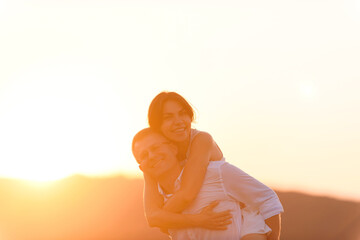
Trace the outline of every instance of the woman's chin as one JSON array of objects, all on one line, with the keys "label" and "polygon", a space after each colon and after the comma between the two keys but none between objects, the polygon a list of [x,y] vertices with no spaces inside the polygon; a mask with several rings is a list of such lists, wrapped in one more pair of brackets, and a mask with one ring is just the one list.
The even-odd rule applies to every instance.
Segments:
[{"label": "woman's chin", "polygon": [[182,134],[173,133],[175,134],[171,134],[171,136],[167,137],[172,141],[178,143],[186,142],[189,138],[189,134],[185,133],[180,133]]}]

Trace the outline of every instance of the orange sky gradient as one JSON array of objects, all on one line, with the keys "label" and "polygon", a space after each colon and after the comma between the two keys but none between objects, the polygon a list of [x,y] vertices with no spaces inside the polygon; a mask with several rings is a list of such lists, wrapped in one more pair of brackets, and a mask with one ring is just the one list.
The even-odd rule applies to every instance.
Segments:
[{"label": "orange sky gradient", "polygon": [[56,180],[76,174],[103,176],[122,174],[142,177],[131,154],[131,141],[134,134],[146,125],[147,106],[156,94],[164,90],[176,91],[184,96],[197,110],[197,119],[194,127],[210,133],[222,149],[227,160],[273,188],[329,195],[341,198],[360,200],[360,147],[360,57],[360,1],[269,1],[194,1],[190,2],[140,1],[84,1],[1,0],[0,5],[0,123],[0,177],[44,181]]}]

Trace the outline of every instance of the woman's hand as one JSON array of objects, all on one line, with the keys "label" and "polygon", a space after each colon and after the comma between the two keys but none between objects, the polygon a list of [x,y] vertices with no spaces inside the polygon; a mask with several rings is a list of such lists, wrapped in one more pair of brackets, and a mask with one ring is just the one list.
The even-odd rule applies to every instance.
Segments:
[{"label": "woman's hand", "polygon": [[213,212],[213,210],[219,203],[219,201],[215,201],[210,204],[204,208],[202,210],[198,215],[198,220],[199,226],[197,227],[215,230],[226,230],[228,225],[231,223],[232,213],[231,215],[230,210],[219,212]]}]

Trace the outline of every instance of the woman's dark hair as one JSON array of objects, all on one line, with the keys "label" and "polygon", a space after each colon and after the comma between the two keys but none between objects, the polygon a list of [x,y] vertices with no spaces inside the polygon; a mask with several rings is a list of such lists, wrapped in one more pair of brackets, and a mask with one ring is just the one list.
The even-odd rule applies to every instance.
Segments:
[{"label": "woman's dark hair", "polygon": [[185,110],[190,117],[192,122],[194,120],[194,116],[195,116],[193,108],[190,105],[182,96],[175,92],[161,92],[153,99],[149,107],[148,112],[148,121],[150,128],[155,129],[153,130],[160,131],[161,126],[163,114],[162,115],[164,103],[168,101],[171,100],[178,102],[181,106],[183,106]]}]

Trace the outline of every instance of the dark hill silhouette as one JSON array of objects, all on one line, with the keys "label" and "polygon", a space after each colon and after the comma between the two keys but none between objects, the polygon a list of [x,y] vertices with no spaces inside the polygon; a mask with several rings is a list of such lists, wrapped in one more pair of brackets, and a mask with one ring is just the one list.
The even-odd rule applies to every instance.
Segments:
[{"label": "dark hill silhouette", "polygon": [[[157,229],[148,227],[143,213],[142,196],[143,183],[142,179],[128,179],[123,177],[105,178],[88,178],[80,176],[75,176],[43,186],[37,186],[16,180],[0,179],[0,240],[7,240],[140,240],[155,240],[169,239]],[[282,240],[359,240],[360,232],[360,203],[340,200],[324,197],[318,197],[292,192],[277,192],[286,211],[283,215],[283,229]]]},{"label": "dark hill silhouette", "polygon": [[279,197],[284,206],[285,212],[283,215],[282,234],[283,239],[300,240],[317,240],[321,239],[332,240],[360,240],[360,203],[357,202],[343,201],[326,197],[319,197],[293,192],[278,192]]}]

